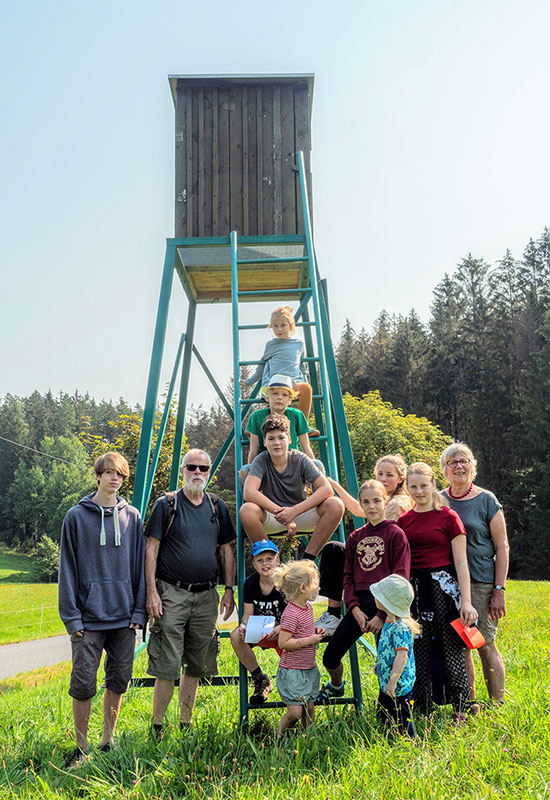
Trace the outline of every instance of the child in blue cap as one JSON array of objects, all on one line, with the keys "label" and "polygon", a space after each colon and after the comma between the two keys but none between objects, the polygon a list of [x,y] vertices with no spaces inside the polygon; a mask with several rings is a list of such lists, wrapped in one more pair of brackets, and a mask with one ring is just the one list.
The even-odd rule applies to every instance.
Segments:
[{"label": "child in blue cap", "polygon": [[[280,565],[279,552],[275,543],[265,538],[253,544],[251,552],[255,572],[245,580],[243,595],[243,613],[240,625],[231,632],[230,641],[239,660],[251,674],[254,686],[254,691],[250,698],[250,703],[259,704],[265,702],[273,688],[270,678],[260,667],[252,648],[256,646],[263,648],[277,647],[281,616],[287,604],[283,594],[274,587],[272,576],[273,569]],[[245,642],[245,634],[248,618],[252,616],[275,616],[276,625],[267,637],[256,645],[251,645]]]}]

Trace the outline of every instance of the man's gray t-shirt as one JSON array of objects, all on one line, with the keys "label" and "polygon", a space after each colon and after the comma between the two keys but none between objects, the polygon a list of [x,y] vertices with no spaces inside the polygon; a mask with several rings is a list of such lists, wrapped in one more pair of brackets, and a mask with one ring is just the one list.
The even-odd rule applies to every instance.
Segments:
[{"label": "man's gray t-shirt", "polygon": [[194,505],[180,488],[177,494],[176,515],[167,535],[164,534],[169,516],[168,500],[164,497],[159,498],[153,507],[145,534],[161,540],[157,561],[157,577],[170,583],[181,581],[185,583],[202,583],[216,580],[218,571],[217,545],[232,541],[235,537],[234,529],[224,500],[218,499],[219,519],[219,536],[215,513],[211,503],[205,494],[199,506]]},{"label": "man's gray t-shirt", "polygon": [[295,450],[289,450],[286,469],[281,473],[276,470],[267,451],[260,453],[253,461],[248,474],[261,479],[260,491],[268,498],[281,507],[295,506],[306,498],[305,487],[306,482],[314,483],[321,474],[311,460],[305,454]]},{"label": "man's gray t-shirt", "polygon": [[445,490],[440,493],[446,498],[450,506],[459,516],[466,530],[467,554],[470,577],[472,581],[477,582],[494,583],[495,571],[495,549],[489,525],[495,514],[503,508],[493,493],[484,489],[480,494],[471,499],[459,501],[453,500]]}]

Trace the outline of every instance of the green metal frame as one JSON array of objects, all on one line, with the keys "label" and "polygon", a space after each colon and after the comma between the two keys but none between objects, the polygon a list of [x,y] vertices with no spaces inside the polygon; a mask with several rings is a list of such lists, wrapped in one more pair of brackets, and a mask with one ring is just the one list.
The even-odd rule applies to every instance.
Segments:
[{"label": "green metal frame", "polygon": [[[348,488],[354,494],[357,490],[357,481],[330,332],[325,282],[320,279],[314,250],[303,153],[298,153],[298,167],[305,231],[303,235],[238,237],[235,231],[228,237],[193,237],[168,239],[159,299],[132,503],[144,513],[148,503],[179,367],[182,363],[170,483],[171,491],[178,487],[192,355],[198,360],[233,421],[233,428],[213,461],[212,476],[233,443],[235,448],[235,492],[238,508],[242,500],[238,474],[242,466],[242,425],[245,408],[249,407],[258,393],[261,381],[257,383],[251,398],[242,399],[240,389],[240,374],[242,365],[257,365],[259,361],[240,361],[239,331],[256,329],[265,325],[239,325],[239,302],[244,299],[270,301],[277,297],[300,297],[295,317],[298,325],[303,327],[307,361],[310,366],[310,380],[313,391],[313,407],[316,424],[322,435],[316,440],[328,475],[338,479],[340,458]],[[198,303],[186,274],[182,253],[186,247],[228,247],[230,253],[233,353],[234,409],[230,407],[221,389],[194,344],[194,336]],[[175,269],[189,300],[186,330],[181,337],[155,449],[149,466],[173,275]],[[243,291],[238,289],[239,263],[275,263],[302,261],[301,284],[298,288]],[[241,246],[286,245],[301,244],[306,255],[275,258],[238,259],[238,251]],[[353,703],[359,711],[363,706],[356,646],[349,651],[354,697],[339,699],[334,704]],[[237,514],[237,566],[239,593],[239,609],[242,613],[242,589],[245,578],[244,534]],[[240,722],[246,726],[251,707],[248,702],[248,680],[246,670],[239,665]],[[346,538],[342,523],[333,538],[342,541]],[[370,652],[375,649],[363,638],[361,642]],[[272,702],[261,707],[279,707],[282,703]],[[222,683],[229,683],[237,678],[222,678]]]}]

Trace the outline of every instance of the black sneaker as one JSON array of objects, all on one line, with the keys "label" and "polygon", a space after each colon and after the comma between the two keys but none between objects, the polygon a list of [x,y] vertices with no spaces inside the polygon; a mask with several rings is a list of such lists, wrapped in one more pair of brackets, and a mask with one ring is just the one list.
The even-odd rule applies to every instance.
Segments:
[{"label": "black sneaker", "polygon": [[100,746],[99,750],[103,753],[107,753],[113,750],[113,745],[109,742],[106,743]]},{"label": "black sneaker", "polygon": [[253,694],[250,696],[249,701],[252,704],[260,704],[265,702],[273,689],[273,686],[268,675],[264,673],[261,674],[253,678],[254,690]]},{"label": "black sneaker", "polygon": [[322,686],[320,691],[316,698],[315,702],[318,704],[328,704],[331,698],[339,698],[344,696],[345,684],[345,680],[340,687],[334,687],[329,680],[327,683]]},{"label": "black sneaker", "polygon": [[153,723],[151,729],[151,734],[153,738],[158,741],[162,740],[164,733],[162,724],[157,724]]},{"label": "black sneaker", "polygon": [[89,752],[83,751],[80,747],[76,747],[70,754],[65,761],[64,765],[65,769],[71,769],[77,767],[85,761],[86,761],[89,756]]}]

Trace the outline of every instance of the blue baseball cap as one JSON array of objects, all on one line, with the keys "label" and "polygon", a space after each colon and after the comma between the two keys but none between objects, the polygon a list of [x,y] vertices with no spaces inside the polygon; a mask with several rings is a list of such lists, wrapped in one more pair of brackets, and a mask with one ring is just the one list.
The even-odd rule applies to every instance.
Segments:
[{"label": "blue baseball cap", "polygon": [[263,539],[254,543],[251,550],[252,557],[254,557],[262,552],[267,551],[271,551],[277,554],[280,553],[275,543],[267,539]]}]

